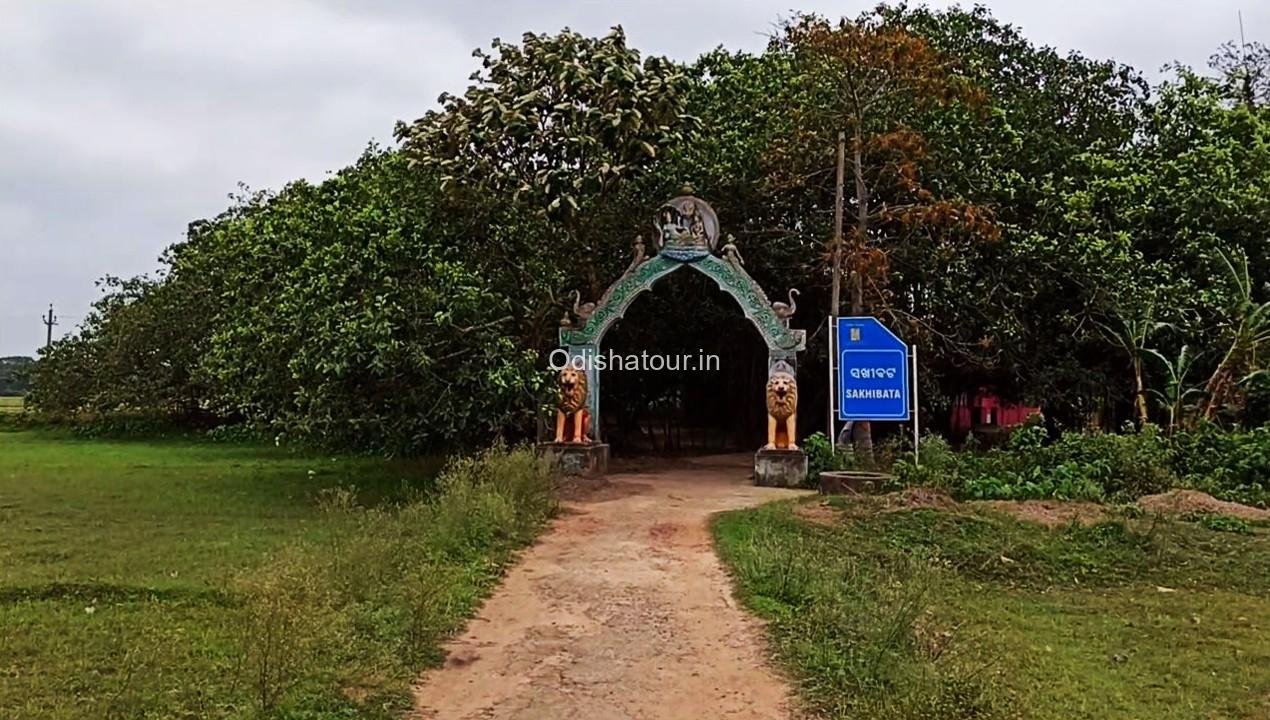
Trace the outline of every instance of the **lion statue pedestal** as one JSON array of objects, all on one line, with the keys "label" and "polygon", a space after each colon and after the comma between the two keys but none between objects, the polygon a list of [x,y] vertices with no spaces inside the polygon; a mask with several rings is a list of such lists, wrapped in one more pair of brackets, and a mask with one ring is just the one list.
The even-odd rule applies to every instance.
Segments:
[{"label": "lion statue pedestal", "polygon": [[795,444],[798,394],[796,375],[791,365],[779,360],[770,367],[766,391],[766,406],[768,417],[767,444],[756,453],[754,475],[756,484],[761,486],[792,487],[802,486],[806,480],[808,465],[807,457]]},{"label": "lion statue pedestal", "polygon": [[586,375],[582,369],[570,366],[559,371],[557,391],[555,433],[553,441],[539,443],[537,447],[539,455],[547,461],[553,472],[561,475],[594,478],[603,477],[607,472],[609,453],[609,445],[594,441],[589,434],[591,420],[588,408],[588,385]]},{"label": "lion statue pedestal", "polygon": [[757,450],[754,460],[754,476],[756,485],[774,487],[802,487],[806,481],[808,469],[807,455],[801,449],[764,449]]},{"label": "lion statue pedestal", "polygon": [[609,445],[605,443],[544,442],[537,445],[537,452],[548,464],[552,472],[562,476],[592,478],[600,478],[606,476],[609,457]]}]

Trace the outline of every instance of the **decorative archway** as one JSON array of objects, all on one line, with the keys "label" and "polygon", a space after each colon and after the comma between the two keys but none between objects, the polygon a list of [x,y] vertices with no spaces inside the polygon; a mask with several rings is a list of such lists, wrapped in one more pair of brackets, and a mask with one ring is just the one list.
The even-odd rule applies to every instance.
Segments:
[{"label": "decorative archway", "polygon": [[589,433],[593,441],[600,442],[599,371],[595,364],[584,359],[598,355],[605,335],[611,326],[622,317],[637,297],[650,289],[659,280],[686,267],[706,275],[737,301],[746,317],[757,329],[768,347],[769,371],[781,362],[791,374],[796,366],[797,353],[805,349],[805,330],[789,328],[789,321],[796,309],[791,292],[790,303],[772,302],[744,268],[742,257],[731,235],[720,248],[717,216],[709,204],[687,192],[660,207],[655,222],[655,253],[649,256],[641,239],[636,241],[631,262],[626,270],[595,303],[575,304],[574,311],[581,324],[577,327],[567,314],[559,331],[560,346],[585,370],[588,389]]}]

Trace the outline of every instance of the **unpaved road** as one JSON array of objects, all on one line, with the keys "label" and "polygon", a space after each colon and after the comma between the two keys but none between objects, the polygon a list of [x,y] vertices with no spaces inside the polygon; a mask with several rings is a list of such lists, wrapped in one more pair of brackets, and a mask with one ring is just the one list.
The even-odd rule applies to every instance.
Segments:
[{"label": "unpaved road", "polygon": [[711,514],[789,496],[794,492],[750,485],[748,457],[703,458],[654,472],[611,475],[612,485],[584,500],[570,503],[548,533],[526,553],[462,635],[449,642],[446,666],[426,673],[415,688],[415,717],[441,720],[502,719],[547,720],[685,719],[718,718],[776,720],[790,717],[790,688],[767,661],[761,625],[734,603],[729,580],[714,553],[707,522]]}]

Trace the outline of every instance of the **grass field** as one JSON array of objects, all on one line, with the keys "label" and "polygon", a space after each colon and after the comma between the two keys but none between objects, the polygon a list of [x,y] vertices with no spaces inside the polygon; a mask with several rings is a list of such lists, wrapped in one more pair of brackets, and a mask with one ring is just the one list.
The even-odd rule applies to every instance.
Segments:
[{"label": "grass field", "polygon": [[[475,606],[515,547],[528,541],[547,513],[545,500],[525,501],[523,489],[495,487],[471,465],[433,490],[436,463],[409,463],[293,454],[279,449],[190,442],[125,442],[83,441],[32,432],[0,432],[0,718],[102,718],[393,717],[402,706],[413,674],[437,657],[437,642]],[[526,468],[514,454],[497,460],[514,473]]]},{"label": "grass field", "polygon": [[1257,527],[1250,533],[1217,532],[1195,524],[1139,519],[1051,530],[1000,515],[914,510],[884,514],[858,509],[828,524],[809,522],[788,503],[724,515],[714,526],[721,553],[736,575],[744,602],[768,620],[778,654],[800,683],[809,704],[831,718],[1200,718],[1267,718],[1270,708],[1270,531]]}]

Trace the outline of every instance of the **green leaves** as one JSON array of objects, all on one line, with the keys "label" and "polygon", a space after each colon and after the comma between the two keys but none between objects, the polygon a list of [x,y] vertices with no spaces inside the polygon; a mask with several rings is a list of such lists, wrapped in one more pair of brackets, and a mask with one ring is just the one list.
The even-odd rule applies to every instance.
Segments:
[{"label": "green leaves", "polygon": [[407,153],[421,165],[466,187],[514,197],[516,202],[572,225],[573,219],[595,210],[605,193],[648,170],[658,155],[657,147],[679,142],[692,122],[681,110],[690,81],[682,69],[669,61],[651,58],[641,64],[638,52],[627,48],[623,30],[616,28],[604,38],[587,38],[568,29],[556,35],[524,34],[521,46],[495,41],[492,54],[481,53],[483,69],[462,97],[443,97],[441,110],[431,111],[410,125],[398,125],[397,134]]}]

